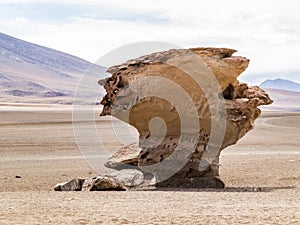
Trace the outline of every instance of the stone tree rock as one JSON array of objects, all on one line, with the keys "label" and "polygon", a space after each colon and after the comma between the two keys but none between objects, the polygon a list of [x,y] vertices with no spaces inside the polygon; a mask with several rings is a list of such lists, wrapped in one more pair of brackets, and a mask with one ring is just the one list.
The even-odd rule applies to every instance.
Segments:
[{"label": "stone tree rock", "polygon": [[267,93],[258,87],[249,87],[246,83],[241,83],[236,79],[248,66],[249,60],[243,57],[232,56],[235,50],[223,48],[195,48],[189,49],[172,50],[156,53],[131,60],[121,65],[111,67],[107,71],[113,75],[105,80],[100,80],[99,84],[104,86],[107,93],[101,102],[103,109],[101,116],[112,115],[134,126],[139,131],[139,141],[138,146],[125,146],[112,156],[105,166],[112,168],[119,168],[124,164],[138,167],[145,172],[154,174],[156,181],[156,185],[166,187],[223,188],[224,184],[219,178],[219,157],[221,150],[235,143],[253,128],[254,122],[261,112],[258,106],[271,104],[272,102]]}]

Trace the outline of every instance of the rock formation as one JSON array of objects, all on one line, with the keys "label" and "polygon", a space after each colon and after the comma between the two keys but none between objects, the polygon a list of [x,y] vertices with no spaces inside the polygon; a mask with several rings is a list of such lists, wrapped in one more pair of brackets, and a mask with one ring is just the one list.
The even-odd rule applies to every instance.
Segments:
[{"label": "rock formation", "polygon": [[95,178],[83,179],[79,178],[77,179],[73,179],[64,183],[57,184],[54,188],[55,191],[108,191],[106,190],[114,191],[112,190],[119,191],[125,191],[126,187],[120,182],[114,178],[113,177],[103,176],[93,177]]},{"label": "rock formation", "polygon": [[[223,188],[224,184],[219,178],[219,157],[221,150],[235,143],[253,128],[254,122],[261,112],[258,106],[271,104],[272,102],[267,93],[258,87],[249,87],[246,83],[241,83],[236,79],[248,66],[249,60],[243,57],[232,56],[235,50],[223,48],[193,48],[189,49],[172,50],[156,53],[131,60],[121,65],[111,67],[107,71],[113,75],[105,80],[100,80],[99,84],[104,86],[107,93],[101,102],[103,109],[101,116],[112,115],[134,126],[139,131],[139,142],[137,146],[126,146],[116,152],[106,164],[107,167],[119,169],[125,164],[139,167],[143,172],[153,174],[156,180],[156,186],[168,187]],[[155,166],[165,161],[170,163],[158,168]],[[189,100],[184,100],[181,93],[185,93]],[[216,138],[212,137],[218,132],[222,134]],[[222,123],[224,127],[224,133],[222,133]]]},{"label": "rock formation", "polygon": [[106,175],[100,175],[96,177],[92,178],[81,178],[73,179],[69,181],[62,183],[57,184],[54,188],[55,191],[124,191],[128,188],[135,187],[141,185],[144,181],[144,175],[141,171],[137,170],[129,169],[122,169],[124,170],[112,172]]}]

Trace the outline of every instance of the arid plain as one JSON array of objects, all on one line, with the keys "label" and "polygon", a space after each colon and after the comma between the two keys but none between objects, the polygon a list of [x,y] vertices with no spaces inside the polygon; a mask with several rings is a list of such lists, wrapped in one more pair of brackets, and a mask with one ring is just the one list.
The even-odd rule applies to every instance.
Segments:
[{"label": "arid plain", "polygon": [[[264,111],[262,115],[256,122],[255,129],[249,133],[236,145],[223,150],[221,157],[221,178],[227,186],[224,190],[200,189],[159,189],[139,190],[123,192],[54,192],[53,188],[55,184],[77,177],[91,177],[97,174],[84,159],[77,147],[73,132],[71,107],[59,106],[2,105],[0,121],[0,224],[158,224],[300,224],[300,218],[300,113],[294,112]],[[104,141],[109,150],[116,150],[121,146],[113,137],[110,120],[96,117],[96,123],[97,131],[107,137]]]}]

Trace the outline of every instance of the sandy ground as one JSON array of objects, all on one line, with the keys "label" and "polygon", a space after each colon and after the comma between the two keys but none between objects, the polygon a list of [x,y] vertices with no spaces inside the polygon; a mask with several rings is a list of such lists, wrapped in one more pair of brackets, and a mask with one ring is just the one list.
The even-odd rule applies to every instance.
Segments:
[{"label": "sandy ground", "polygon": [[[265,112],[257,122],[255,129],[248,134],[236,145],[226,149],[221,156],[221,178],[226,184],[225,190],[181,189],[167,189],[120,192],[92,192],[88,193],[74,192],[53,192],[54,184],[78,177],[90,177],[98,174],[85,161],[77,147],[73,133],[71,109],[47,107],[34,107],[1,106],[0,113],[0,224],[300,224],[300,113]],[[101,120],[97,118],[96,126],[98,132],[107,137],[103,142],[109,150],[117,149],[120,145],[113,137],[110,120]]]}]

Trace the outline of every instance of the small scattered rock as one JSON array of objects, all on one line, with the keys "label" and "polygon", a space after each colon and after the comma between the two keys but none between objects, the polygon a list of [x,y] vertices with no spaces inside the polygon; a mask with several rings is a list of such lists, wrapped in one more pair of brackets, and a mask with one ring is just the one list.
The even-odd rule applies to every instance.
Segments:
[{"label": "small scattered rock", "polygon": [[141,171],[133,169],[126,169],[122,170],[113,172],[106,176],[112,177],[114,178],[128,187],[135,187],[141,185],[144,181],[144,175]]},{"label": "small scattered rock", "polygon": [[86,180],[84,179],[73,179],[64,183],[60,183],[55,186],[54,189],[56,191],[81,191],[83,182]]},{"label": "small scattered rock", "polygon": [[21,176],[17,176],[19,175],[15,176],[16,179],[21,179]]},{"label": "small scattered rock", "polygon": [[67,182],[58,184],[54,187],[55,192],[56,191],[104,191],[111,190],[122,191],[126,190],[126,188],[123,184],[112,177],[103,176],[99,176],[97,177],[86,179],[73,179]]},{"label": "small scattered rock", "polygon": [[95,183],[95,180],[97,179],[93,178],[89,178],[91,179],[86,179],[83,184],[82,187],[82,189],[80,190],[85,191],[90,191],[93,187]]},{"label": "small scattered rock", "polygon": [[121,191],[125,191],[126,189],[126,187],[120,182],[114,178],[113,177],[99,176],[98,177],[97,176],[93,182],[94,183],[92,188],[89,190],[94,191],[103,191],[110,190]]},{"label": "small scattered rock", "polygon": [[139,147],[137,143],[134,143],[123,147],[116,152],[113,156],[112,155],[104,165],[109,168],[120,169],[118,168],[123,169],[122,166],[126,165],[130,165],[137,166],[138,162],[138,157],[142,149]]}]

